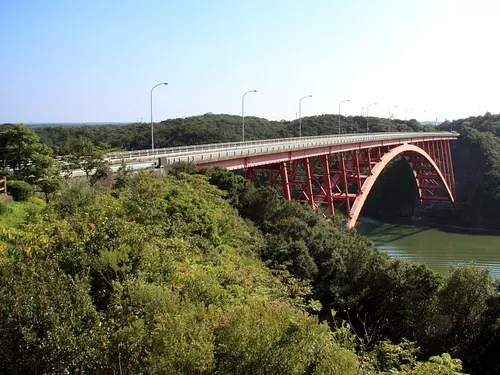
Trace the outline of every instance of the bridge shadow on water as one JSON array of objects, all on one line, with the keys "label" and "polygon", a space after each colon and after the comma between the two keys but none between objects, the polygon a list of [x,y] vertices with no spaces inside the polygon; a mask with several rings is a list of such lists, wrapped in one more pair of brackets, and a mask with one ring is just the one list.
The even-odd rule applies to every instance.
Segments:
[{"label": "bridge shadow on water", "polygon": [[369,237],[375,237],[374,243],[379,245],[388,244],[410,236],[430,230],[430,227],[417,227],[409,225],[394,224],[381,222],[370,221],[360,221],[356,228],[358,232],[362,235],[369,233]]}]

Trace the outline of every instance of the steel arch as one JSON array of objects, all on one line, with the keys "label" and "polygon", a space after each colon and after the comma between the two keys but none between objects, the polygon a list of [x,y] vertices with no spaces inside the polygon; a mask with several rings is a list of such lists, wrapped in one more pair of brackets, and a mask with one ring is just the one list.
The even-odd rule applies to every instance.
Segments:
[{"label": "steel arch", "polygon": [[[407,156],[417,155],[424,158],[426,162],[432,166],[434,172],[436,173],[440,183],[442,184],[451,203],[454,204],[454,198],[451,190],[443,174],[431,156],[421,148],[410,144],[403,144],[392,149],[381,157],[379,162],[372,168],[370,176],[367,177],[361,187],[361,193],[357,196],[351,209],[348,221],[348,228],[353,228],[360,214],[367,197],[381,173],[390,162],[396,157],[400,155]],[[417,177],[418,172],[416,169],[407,158],[405,158],[409,163],[414,173],[417,187],[421,192]]]}]

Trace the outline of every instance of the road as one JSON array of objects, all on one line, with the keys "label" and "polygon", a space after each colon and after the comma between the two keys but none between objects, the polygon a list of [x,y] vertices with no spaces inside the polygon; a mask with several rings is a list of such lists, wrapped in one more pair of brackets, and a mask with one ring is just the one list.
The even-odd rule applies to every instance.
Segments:
[{"label": "road", "polygon": [[135,165],[136,169],[140,169],[144,162],[157,162],[160,158],[163,164],[172,164],[178,162],[191,162],[197,164],[209,163],[218,161],[251,156],[277,153],[287,151],[293,151],[310,149],[321,147],[344,145],[356,145],[372,141],[396,141],[401,144],[408,142],[409,143],[424,139],[442,138],[457,139],[458,133],[436,132],[406,132],[404,133],[377,133],[316,136],[312,137],[303,137],[263,140],[244,142],[237,142],[213,144],[153,149],[110,153],[104,157],[111,165],[118,164]]}]

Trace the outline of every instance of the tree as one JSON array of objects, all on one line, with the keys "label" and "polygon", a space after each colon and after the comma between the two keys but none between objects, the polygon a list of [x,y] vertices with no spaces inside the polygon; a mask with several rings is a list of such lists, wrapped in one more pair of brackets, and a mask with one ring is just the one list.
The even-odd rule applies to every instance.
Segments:
[{"label": "tree", "polygon": [[[82,169],[85,173],[88,180],[93,184],[99,179],[106,178],[109,174],[109,169],[105,167],[106,163],[104,160],[105,149],[101,146],[97,146],[89,140],[84,140],[77,144],[76,144],[69,158],[69,169]],[[91,179],[91,175],[92,173],[99,175]]]},{"label": "tree", "polygon": [[482,269],[474,265],[470,266],[459,266],[450,270],[450,274],[445,286],[440,292],[439,301],[441,316],[437,329],[444,333],[443,340],[447,348],[450,348],[458,352],[470,342],[478,335],[478,324],[487,308],[487,302],[493,295],[493,289],[489,268]]},{"label": "tree", "polygon": [[43,193],[45,197],[45,200],[48,204],[55,192],[59,190],[61,185],[62,184],[64,180],[62,176],[55,174],[53,175],[48,177],[39,182],[38,186]]},{"label": "tree", "polygon": [[34,131],[21,124],[6,128],[6,129],[0,132],[0,148],[2,151],[0,154],[0,164],[5,173],[10,169],[12,177],[17,180],[22,180],[35,185],[40,180],[54,174],[56,162],[52,157],[52,152],[51,148],[44,144],[40,143],[40,138]]}]

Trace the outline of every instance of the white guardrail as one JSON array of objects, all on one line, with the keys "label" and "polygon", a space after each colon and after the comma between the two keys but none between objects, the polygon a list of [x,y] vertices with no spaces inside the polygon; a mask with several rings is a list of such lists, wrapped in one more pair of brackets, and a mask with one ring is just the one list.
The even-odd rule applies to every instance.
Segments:
[{"label": "white guardrail", "polygon": [[150,161],[165,158],[164,163],[169,164],[181,161],[192,162],[207,162],[240,157],[273,153],[343,144],[348,144],[371,141],[396,139],[401,140],[415,138],[421,138],[448,137],[452,139],[457,137],[458,133],[438,132],[407,132],[405,133],[364,133],[293,138],[274,139],[243,142],[238,142],[211,144],[143,150],[110,153],[105,156],[105,160],[112,164]]}]

